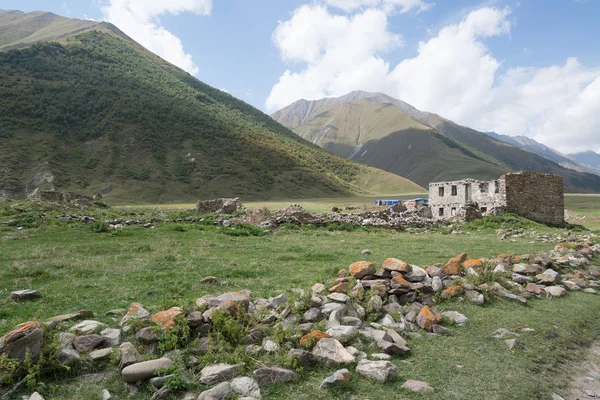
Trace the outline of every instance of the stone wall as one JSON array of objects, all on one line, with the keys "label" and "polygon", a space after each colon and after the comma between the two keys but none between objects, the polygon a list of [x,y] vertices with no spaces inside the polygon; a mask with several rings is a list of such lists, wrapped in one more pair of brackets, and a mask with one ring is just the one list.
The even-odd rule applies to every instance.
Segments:
[{"label": "stone wall", "polygon": [[196,204],[196,211],[200,213],[224,213],[229,214],[238,211],[242,211],[246,209],[239,200],[239,198],[217,198],[219,199],[205,200],[199,200]]},{"label": "stone wall", "polygon": [[468,204],[478,203],[480,213],[486,213],[496,208],[503,207],[506,201],[505,194],[505,182],[502,176],[500,179],[493,181],[481,181],[473,179],[467,179],[455,181],[430,183],[429,188],[429,204],[433,214],[433,218],[437,220],[444,220],[451,219],[457,216],[462,208]]},{"label": "stone wall", "polygon": [[510,173],[503,176],[506,182],[506,211],[520,215],[539,222],[557,225],[564,225],[564,196],[563,181],[561,176],[532,172],[522,172],[520,173]]}]

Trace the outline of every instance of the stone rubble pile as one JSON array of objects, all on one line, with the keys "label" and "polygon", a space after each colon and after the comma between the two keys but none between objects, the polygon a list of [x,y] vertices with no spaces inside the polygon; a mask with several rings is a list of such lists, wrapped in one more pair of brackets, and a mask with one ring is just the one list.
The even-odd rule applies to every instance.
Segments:
[{"label": "stone rubble pile", "polygon": [[[589,261],[600,252],[600,244],[570,242],[558,245],[551,251],[519,256],[503,254],[491,259],[471,259],[464,253],[437,265],[417,266],[396,258],[386,258],[380,266],[368,261],[358,261],[339,271],[336,278],[326,283],[316,283],[308,290],[297,289],[269,298],[254,298],[248,290],[201,297],[195,300],[195,309],[187,312],[177,307],[152,313],[139,303],[132,303],[116,327],[92,319],[89,309],[54,317],[44,324],[34,321],[18,325],[0,338],[0,353],[23,362],[28,354],[35,361],[44,350],[44,332],[52,330],[61,346],[55,356],[59,363],[73,366],[83,358],[99,363],[116,360],[124,383],[131,393],[137,391],[139,383],[148,381],[156,390],[151,398],[158,398],[174,390],[169,383],[175,375],[160,372],[174,368],[184,356],[185,379],[194,380],[204,389],[196,399],[260,399],[262,389],[270,385],[297,380],[297,371],[277,363],[287,357],[305,368],[314,368],[320,364],[342,368],[332,375],[323,377],[323,390],[348,384],[351,370],[375,383],[398,379],[398,368],[392,359],[411,355],[410,342],[423,335],[452,335],[449,325],[460,327],[468,323],[468,317],[456,311],[437,312],[435,305],[442,300],[460,300],[481,304],[492,296],[524,304],[532,297],[547,298],[563,296],[569,291],[597,292],[600,269]],[[261,360],[253,370],[243,363],[201,363],[202,356],[215,350],[214,322],[223,315],[238,318],[243,334],[237,344],[247,355]],[[166,352],[159,350],[161,337],[182,322],[193,332],[185,347]],[[402,387],[414,391],[434,391],[426,382],[407,380]],[[519,350],[518,340],[507,339],[508,348]],[[501,339],[507,332],[494,332]],[[188,393],[187,398],[193,399],[196,395]]]}]

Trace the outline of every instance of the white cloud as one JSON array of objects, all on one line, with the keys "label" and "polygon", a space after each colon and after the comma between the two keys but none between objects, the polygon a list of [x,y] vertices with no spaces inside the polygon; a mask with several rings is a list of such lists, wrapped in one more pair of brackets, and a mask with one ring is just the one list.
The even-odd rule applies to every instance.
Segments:
[{"label": "white cloud", "polygon": [[513,67],[501,72],[502,61],[495,58],[484,42],[489,37],[508,37],[511,28],[509,8],[484,7],[470,12],[461,22],[444,27],[432,38],[419,44],[417,54],[391,67],[382,54],[400,43],[400,36],[388,30],[386,10],[365,8],[376,0],[327,0],[328,4],[344,3],[350,15],[337,15],[319,5],[303,6],[297,10],[289,21],[281,22],[274,33],[274,41],[285,61],[299,62],[302,66],[300,72],[285,71],[273,88],[266,102],[267,111],[273,111],[301,98],[310,99],[342,95],[353,90],[381,91],[405,101],[420,109],[433,112],[475,129],[513,135],[526,135],[564,152],[576,151],[588,148],[600,149],[600,68],[585,67],[575,58],[568,58],[563,65],[534,68]]},{"label": "white cloud", "polygon": [[393,13],[397,12],[402,14],[410,11],[421,12],[425,11],[432,7],[434,3],[429,3],[423,0],[324,0],[325,4],[342,10],[346,12],[350,12],[362,8],[379,8],[387,13]]},{"label": "white cloud", "polygon": [[212,8],[212,0],[109,0],[101,6],[104,19],[114,24],[132,38],[161,57],[194,75],[198,74],[198,67],[193,61],[191,54],[185,52],[181,40],[170,32],[160,25],[159,17],[167,13],[176,15],[180,13],[189,12],[200,15],[210,15]]},{"label": "white cloud", "polygon": [[289,21],[280,22],[273,36],[273,40],[279,49],[283,60],[306,63],[308,68],[298,74],[287,70],[281,77],[279,83],[274,86],[267,101],[267,109],[272,110],[283,107],[300,98],[318,98],[327,95],[340,95],[357,88],[358,83],[364,87],[374,90],[383,90],[386,84],[379,79],[387,74],[390,66],[378,55],[403,44],[401,36],[390,33],[387,29],[387,18],[383,10],[369,9],[351,17],[332,15],[325,7],[318,5],[305,5],[296,10]]}]

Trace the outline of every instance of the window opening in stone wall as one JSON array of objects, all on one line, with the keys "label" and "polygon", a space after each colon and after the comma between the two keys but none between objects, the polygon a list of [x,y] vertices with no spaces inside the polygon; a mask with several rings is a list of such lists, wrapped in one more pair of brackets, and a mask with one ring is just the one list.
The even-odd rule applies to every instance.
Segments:
[{"label": "window opening in stone wall", "polygon": [[444,216],[444,208],[439,208],[439,216],[442,217]]},{"label": "window opening in stone wall", "polygon": [[439,187],[439,197],[444,197],[444,189],[446,188],[442,187]]},{"label": "window opening in stone wall", "polygon": [[452,217],[456,216],[456,208],[451,208],[451,215]]},{"label": "window opening in stone wall", "polygon": [[480,184],[480,193],[482,193],[483,194],[488,193],[489,190],[488,183],[482,183],[484,184]]},{"label": "window opening in stone wall", "polygon": [[487,207],[481,207],[480,211],[482,212],[480,213],[486,213],[487,211]]},{"label": "window opening in stone wall", "polygon": [[457,186],[453,185],[451,188],[451,195],[453,196],[457,196]]},{"label": "window opening in stone wall", "polygon": [[496,194],[499,193],[499,182],[497,181],[493,182],[495,183],[495,192]]}]

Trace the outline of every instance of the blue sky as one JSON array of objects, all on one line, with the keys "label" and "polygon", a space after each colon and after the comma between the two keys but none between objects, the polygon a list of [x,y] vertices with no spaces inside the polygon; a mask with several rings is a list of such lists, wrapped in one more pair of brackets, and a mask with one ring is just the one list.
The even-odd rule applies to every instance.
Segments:
[{"label": "blue sky", "polygon": [[341,95],[352,90],[382,91],[416,106],[478,129],[514,135],[523,134],[566,152],[588,149],[600,150],[600,23],[600,0],[437,0],[261,0],[252,2],[245,0],[1,0],[0,8],[26,11],[43,10],[69,17],[111,21],[143,45],[213,86],[225,90],[264,111],[271,112],[301,98],[313,99]]}]

